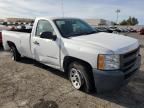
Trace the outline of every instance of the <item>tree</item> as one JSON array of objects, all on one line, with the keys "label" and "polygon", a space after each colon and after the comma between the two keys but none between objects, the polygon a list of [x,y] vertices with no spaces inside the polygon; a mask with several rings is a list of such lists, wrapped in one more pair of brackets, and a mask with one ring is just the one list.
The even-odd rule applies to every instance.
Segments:
[{"label": "tree", "polygon": [[134,18],[130,19],[132,20],[132,25],[137,25],[139,23],[137,18],[132,17]]},{"label": "tree", "polygon": [[127,20],[123,20],[120,24],[121,25],[137,25],[139,23],[137,18],[133,17],[130,16]]},{"label": "tree", "polygon": [[119,24],[122,25],[127,25],[128,24],[126,20],[124,20]]}]

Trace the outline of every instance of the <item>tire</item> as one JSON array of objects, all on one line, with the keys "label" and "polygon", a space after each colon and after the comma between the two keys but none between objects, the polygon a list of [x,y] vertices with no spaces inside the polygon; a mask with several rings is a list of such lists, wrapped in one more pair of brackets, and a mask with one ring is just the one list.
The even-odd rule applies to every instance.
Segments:
[{"label": "tire", "polygon": [[15,46],[11,46],[11,51],[10,49],[11,55],[11,59],[14,61],[20,61],[21,59],[21,57]]},{"label": "tire", "polygon": [[92,78],[88,72],[89,71],[87,67],[82,63],[76,62],[72,62],[69,66],[68,73],[69,79],[75,89],[85,91],[83,92],[91,93],[93,90],[94,86],[93,83],[94,85]]}]

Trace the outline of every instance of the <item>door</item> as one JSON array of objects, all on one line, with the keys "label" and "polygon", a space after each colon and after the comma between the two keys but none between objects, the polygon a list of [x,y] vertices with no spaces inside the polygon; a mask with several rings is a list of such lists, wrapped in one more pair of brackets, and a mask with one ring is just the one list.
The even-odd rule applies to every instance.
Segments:
[{"label": "door", "polygon": [[36,35],[32,36],[31,42],[32,40],[31,44],[32,44],[31,46],[34,59],[35,59],[40,62],[44,64],[49,65],[56,68],[56,67],[60,67],[59,54],[59,41],[58,37],[55,41],[51,39],[41,38],[40,39],[40,35],[44,32],[52,32],[54,36],[55,35],[56,35],[54,30],[52,26],[49,22],[50,21],[44,20],[39,20],[37,24],[36,31],[35,30],[35,34]]}]

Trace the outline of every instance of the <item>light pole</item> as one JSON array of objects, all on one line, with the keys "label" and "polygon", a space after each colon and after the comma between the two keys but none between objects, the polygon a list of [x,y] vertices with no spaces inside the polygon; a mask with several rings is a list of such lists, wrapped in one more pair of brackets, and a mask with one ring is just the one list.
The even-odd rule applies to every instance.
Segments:
[{"label": "light pole", "polygon": [[64,7],[63,0],[61,0],[61,5],[62,17],[64,17]]},{"label": "light pole", "polygon": [[116,10],[117,16],[116,24],[117,23],[118,25],[119,15],[120,11],[121,13],[120,9],[118,9]]}]

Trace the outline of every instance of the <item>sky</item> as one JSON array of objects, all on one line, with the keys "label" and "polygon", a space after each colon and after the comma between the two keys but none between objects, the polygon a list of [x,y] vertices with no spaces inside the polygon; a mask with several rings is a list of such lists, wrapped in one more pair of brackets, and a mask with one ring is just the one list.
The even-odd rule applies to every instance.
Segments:
[{"label": "sky", "polygon": [[0,18],[15,17],[33,18],[40,17],[62,17],[63,15],[62,13],[64,12],[64,16],[67,17],[89,18],[94,18],[99,19],[99,18],[108,20],[112,21],[116,21],[116,12],[114,12],[118,9],[122,10],[121,11],[119,14],[119,22],[123,20],[123,19],[127,19],[129,16],[133,16],[137,18],[138,18],[139,22],[140,25],[144,25],[144,11],[143,13],[144,7],[144,0],[63,0],[63,9],[64,11],[62,11],[62,0],[0,0]]}]

